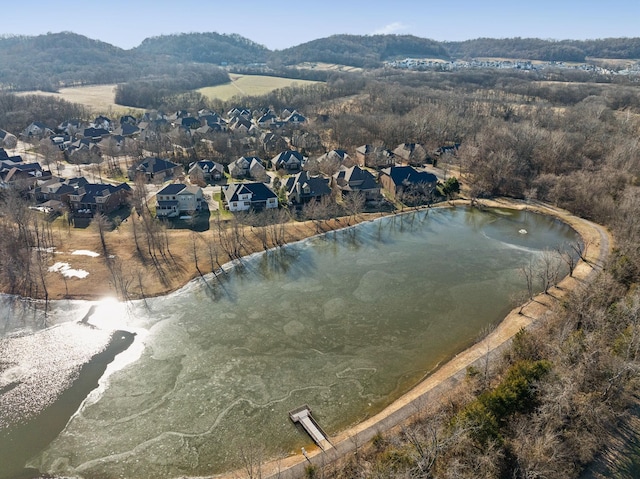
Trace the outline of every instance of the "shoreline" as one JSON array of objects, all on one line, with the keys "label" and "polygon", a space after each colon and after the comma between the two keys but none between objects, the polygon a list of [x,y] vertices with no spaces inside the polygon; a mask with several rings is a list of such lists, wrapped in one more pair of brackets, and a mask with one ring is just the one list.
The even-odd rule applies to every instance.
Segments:
[{"label": "shoreline", "polygon": [[[429,402],[438,401],[452,391],[459,382],[465,379],[467,367],[482,364],[486,355],[492,356],[506,348],[514,335],[523,328],[531,327],[543,319],[548,310],[560,299],[574,289],[588,283],[601,268],[611,249],[612,240],[608,232],[601,226],[574,216],[564,210],[541,203],[501,198],[475,201],[463,199],[439,203],[432,208],[453,208],[457,207],[500,208],[531,211],[553,217],[571,227],[582,239],[585,245],[583,255],[588,261],[579,260],[572,277],[567,276],[560,281],[557,288],[552,288],[549,294],[540,294],[523,307],[517,306],[503,319],[489,335],[441,364],[411,389],[373,416],[338,433],[330,438],[335,447],[325,452],[314,446],[307,446],[307,457],[299,453],[281,459],[267,462],[262,466],[263,478],[291,478],[304,477],[308,461],[318,466],[336,461],[367,443],[378,434],[392,430],[421,412]],[[287,234],[287,245],[330,232],[349,228],[388,215],[376,214],[372,215],[360,215],[358,219],[342,219],[322,223],[322,231],[318,232],[318,225],[312,222],[293,225],[294,235]],[[201,277],[197,274],[185,283],[155,296],[161,296],[187,287]],[[238,470],[207,476],[223,479],[238,478]],[[255,251],[247,252],[243,257],[261,253],[266,250],[259,248]],[[394,213],[399,215],[427,208],[423,207]],[[229,268],[236,260],[230,260],[222,265]],[[83,300],[87,298],[74,296],[66,299]]]},{"label": "shoreline", "polygon": [[[465,378],[467,369],[471,366],[477,366],[508,347],[512,339],[520,330],[534,327],[542,321],[554,305],[573,290],[589,284],[601,270],[612,250],[613,240],[606,228],[584,219],[577,217],[562,209],[541,203],[501,198],[474,202],[473,206],[491,208],[504,208],[530,211],[551,216],[567,224],[581,237],[584,244],[583,259],[579,260],[571,276],[566,276],[546,294],[542,293],[536,296],[523,307],[514,307],[487,336],[459,353],[440,366],[411,389],[375,415],[342,431],[330,438],[333,447],[325,452],[316,446],[307,447],[305,456],[300,453],[282,459],[269,461],[261,467],[262,475],[265,479],[292,479],[306,477],[306,468],[311,464],[318,467],[337,461],[348,454],[352,454],[379,434],[390,431],[424,411],[428,403],[440,400],[453,390]],[[436,207],[472,206],[471,200],[456,200]],[[218,479],[236,479],[240,471],[230,471],[225,473],[209,476]]]}]

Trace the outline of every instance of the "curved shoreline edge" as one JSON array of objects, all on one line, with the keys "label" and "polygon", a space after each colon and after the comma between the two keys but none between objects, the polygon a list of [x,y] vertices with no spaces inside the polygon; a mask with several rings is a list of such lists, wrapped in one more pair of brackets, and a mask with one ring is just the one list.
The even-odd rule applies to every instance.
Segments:
[{"label": "curved shoreline edge", "polygon": [[[308,464],[319,466],[336,461],[370,441],[375,435],[391,430],[423,411],[428,404],[437,401],[443,397],[465,378],[468,366],[476,366],[506,349],[515,335],[522,329],[530,328],[543,321],[554,305],[570,292],[593,281],[602,269],[612,250],[613,239],[605,227],[575,216],[565,210],[542,203],[507,199],[492,199],[473,202],[466,200],[457,200],[441,207],[470,206],[527,210],[553,217],[565,223],[576,231],[584,243],[583,259],[578,262],[571,277],[567,276],[560,281],[556,287],[551,288],[548,294],[541,293],[523,307],[518,306],[510,311],[491,333],[481,340],[453,357],[409,391],[375,415],[345,430],[330,438],[334,447],[324,451],[318,448],[307,449],[307,455],[298,454],[262,464],[262,477],[266,479],[293,479],[305,476]],[[238,478],[238,470],[210,477],[221,479]]]}]

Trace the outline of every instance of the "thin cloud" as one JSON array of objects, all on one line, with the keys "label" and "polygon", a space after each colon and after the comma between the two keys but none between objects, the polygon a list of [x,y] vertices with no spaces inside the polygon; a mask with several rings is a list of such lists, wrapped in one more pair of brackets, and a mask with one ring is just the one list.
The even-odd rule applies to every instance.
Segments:
[{"label": "thin cloud", "polygon": [[393,22],[386,25],[374,31],[373,34],[393,34],[404,31],[408,30],[409,26],[404,24],[400,22]]}]

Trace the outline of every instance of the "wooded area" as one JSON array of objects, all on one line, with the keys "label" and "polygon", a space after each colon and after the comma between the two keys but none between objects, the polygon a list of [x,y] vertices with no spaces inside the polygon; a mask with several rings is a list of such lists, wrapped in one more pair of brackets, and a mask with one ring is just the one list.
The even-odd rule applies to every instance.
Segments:
[{"label": "wooded area", "polygon": [[373,69],[382,67],[385,61],[410,58],[452,60],[468,60],[474,58],[488,57],[551,62],[585,62],[593,58],[605,64],[621,59],[636,60],[640,58],[640,38],[613,38],[581,41],[571,40],[554,41],[529,38],[489,39],[483,38],[461,42],[440,42],[411,35],[336,35],[308,42],[284,50],[272,51],[238,34],[196,33],[159,36],[145,39],[139,46],[130,50],[124,50],[106,43],[68,32],[34,36],[0,36],[0,89],[17,91],[34,90],[56,91],[60,88],[79,85],[117,83],[173,79],[177,83],[186,82],[193,84],[190,76],[200,77],[203,72],[208,72],[213,82],[204,87],[216,84],[221,67],[244,73],[252,72],[321,81],[326,73],[319,70],[290,68],[302,62],[321,62]]}]

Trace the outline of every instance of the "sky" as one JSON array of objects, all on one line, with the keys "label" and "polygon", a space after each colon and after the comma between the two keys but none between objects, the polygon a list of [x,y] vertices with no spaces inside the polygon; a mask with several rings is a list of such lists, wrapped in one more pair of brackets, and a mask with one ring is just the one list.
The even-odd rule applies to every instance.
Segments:
[{"label": "sky", "polygon": [[114,0],[85,3],[43,0],[32,0],[24,4],[3,9],[0,18],[0,34],[29,36],[70,31],[126,49],[138,46],[145,38],[169,34],[198,32],[237,33],[272,50],[278,50],[337,34],[371,35],[376,34],[409,34],[441,41],[456,41],[485,37],[495,38],[528,37],[558,40],[640,36],[640,0],[430,0],[300,0],[296,1],[286,0],[206,0],[183,2],[176,0]]}]

